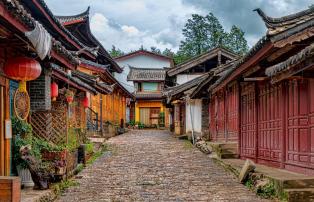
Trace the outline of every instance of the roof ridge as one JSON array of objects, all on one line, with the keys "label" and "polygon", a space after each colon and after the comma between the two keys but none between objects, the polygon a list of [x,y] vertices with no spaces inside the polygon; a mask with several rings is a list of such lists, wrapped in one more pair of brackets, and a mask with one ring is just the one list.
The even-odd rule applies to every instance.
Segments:
[{"label": "roof ridge", "polygon": [[262,19],[264,21],[267,28],[270,28],[282,25],[282,24],[289,23],[286,21],[292,21],[298,18],[303,17],[309,15],[314,15],[314,6],[311,6],[307,9],[303,10],[296,13],[280,17],[276,17],[278,18],[268,16],[262,9],[258,8],[253,10],[254,12],[255,10]]},{"label": "roof ridge", "polygon": [[90,6],[88,6],[88,8],[84,11],[81,13],[73,15],[55,15],[55,17],[59,20],[63,20],[61,21],[65,20],[65,21],[70,18],[77,18],[81,17],[84,18],[89,17],[90,11]]}]

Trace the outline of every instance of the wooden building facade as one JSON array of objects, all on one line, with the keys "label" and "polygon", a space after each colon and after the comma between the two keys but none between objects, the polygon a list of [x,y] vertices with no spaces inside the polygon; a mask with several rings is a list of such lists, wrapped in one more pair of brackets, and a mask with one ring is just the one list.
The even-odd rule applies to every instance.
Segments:
[{"label": "wooden building facade", "polygon": [[243,159],[251,159],[258,163],[290,170],[306,174],[314,174],[313,133],[313,116],[314,108],[313,101],[314,97],[313,58],[314,43],[313,26],[313,7],[298,13],[280,18],[271,18],[258,8],[257,11],[264,21],[268,29],[267,34],[243,57],[230,66],[226,66],[219,77],[209,85],[202,88],[209,92],[210,102],[209,106],[210,118],[210,130],[211,140],[217,142],[237,142],[239,156]]}]

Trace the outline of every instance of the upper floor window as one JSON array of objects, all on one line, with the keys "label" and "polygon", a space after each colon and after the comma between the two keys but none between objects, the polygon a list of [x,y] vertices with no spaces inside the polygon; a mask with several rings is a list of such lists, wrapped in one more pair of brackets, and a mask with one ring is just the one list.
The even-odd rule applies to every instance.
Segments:
[{"label": "upper floor window", "polygon": [[161,83],[153,82],[141,82],[143,83],[139,83],[138,82],[137,87],[138,92],[151,92],[160,91],[161,89],[162,84]]}]

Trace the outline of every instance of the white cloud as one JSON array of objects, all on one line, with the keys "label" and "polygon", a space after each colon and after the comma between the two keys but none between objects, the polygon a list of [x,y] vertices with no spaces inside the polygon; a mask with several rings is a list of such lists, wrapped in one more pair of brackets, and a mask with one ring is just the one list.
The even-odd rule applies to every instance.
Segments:
[{"label": "white cloud", "polygon": [[205,14],[212,11],[217,16],[227,31],[234,24],[241,27],[246,33],[247,40],[252,46],[266,31],[262,21],[255,12],[251,11],[260,6],[269,16],[280,16],[289,14],[305,8],[314,0],[225,0],[221,1],[211,0],[117,0],[66,0],[66,5],[63,0],[45,0],[55,15],[73,15],[83,12],[90,4],[91,8],[91,28],[96,37],[102,42],[105,48],[110,49],[113,44],[124,51],[134,50],[139,48],[142,44],[146,49],[155,46],[161,49],[167,48],[178,49],[179,43],[182,38],[181,32],[186,20],[190,17],[192,13]]},{"label": "white cloud", "polygon": [[131,26],[123,25],[121,28],[123,32],[129,35],[130,36],[137,36],[141,33],[140,32],[135,26]]}]

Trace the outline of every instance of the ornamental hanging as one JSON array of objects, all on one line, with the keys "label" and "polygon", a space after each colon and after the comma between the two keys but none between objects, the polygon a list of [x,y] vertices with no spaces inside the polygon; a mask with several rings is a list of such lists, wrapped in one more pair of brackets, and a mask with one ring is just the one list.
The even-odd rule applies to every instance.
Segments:
[{"label": "ornamental hanging", "polygon": [[39,62],[34,59],[26,57],[20,56],[21,57],[17,57],[9,58],[6,62],[3,68],[3,70],[7,77],[14,80],[18,80],[19,82],[19,87],[16,91],[14,97],[14,110],[17,117],[22,120],[26,120],[29,114],[30,106],[30,100],[26,87],[26,82],[32,80],[33,80],[39,77],[41,73],[41,67],[39,63]]},{"label": "ornamental hanging", "polygon": [[58,86],[54,81],[51,85],[51,95],[52,101],[56,101],[56,99],[58,96],[58,90],[59,92],[58,87]]},{"label": "ornamental hanging", "polygon": [[89,98],[87,96],[83,98],[85,99],[82,100],[82,102],[84,108],[88,108],[89,106]]},{"label": "ornamental hanging", "polygon": [[67,89],[65,93],[65,96],[68,103],[71,104],[73,102],[74,98],[74,92],[68,89]]}]

